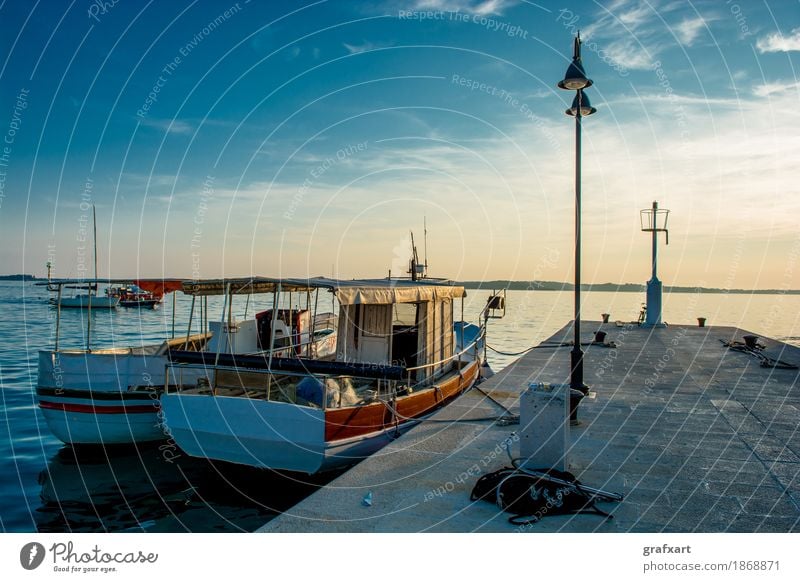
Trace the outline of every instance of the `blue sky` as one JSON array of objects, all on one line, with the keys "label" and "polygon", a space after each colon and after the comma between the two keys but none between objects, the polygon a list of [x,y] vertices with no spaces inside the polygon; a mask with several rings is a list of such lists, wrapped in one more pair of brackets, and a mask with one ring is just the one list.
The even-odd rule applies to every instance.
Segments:
[{"label": "blue sky", "polygon": [[441,0],[349,2],[75,2],[0,3],[0,134],[0,272],[43,272],[48,258],[60,277],[85,273],[88,205],[97,206],[101,276],[338,275],[344,277],[380,276],[406,268],[410,229],[421,239],[424,216],[429,227],[428,252],[433,274],[464,279],[572,280],[574,121],[563,114],[575,94],[555,88],[570,60],[574,32],[582,30],[584,66],[595,84],[586,92],[599,113],[583,121],[584,281],[644,282],[649,276],[649,238],[639,231],[639,211],[655,200],[670,210],[670,246],[661,248],[661,275],[666,284],[756,288],[800,288],[797,167],[800,154],[798,59],[800,52],[800,5],[794,0],[755,2],[648,0],[549,3]]}]

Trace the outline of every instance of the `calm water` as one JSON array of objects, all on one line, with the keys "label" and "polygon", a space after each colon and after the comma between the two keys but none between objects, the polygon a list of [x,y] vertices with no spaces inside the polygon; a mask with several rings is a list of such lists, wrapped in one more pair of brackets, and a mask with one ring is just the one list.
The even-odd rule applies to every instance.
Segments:
[{"label": "calm water", "polygon": [[[0,531],[251,531],[313,491],[326,480],[290,479],[264,471],[191,459],[184,455],[169,463],[157,446],[75,452],[51,436],[35,404],[37,351],[52,347],[56,311],[47,305],[47,290],[28,283],[0,282],[0,431],[0,460],[5,473],[0,483]],[[696,323],[696,317],[706,317],[709,325],[732,325],[797,344],[800,339],[800,295],[770,295],[676,294],[665,297],[664,320],[671,323]],[[508,293],[507,318],[490,323],[489,344],[503,352],[517,352],[548,338],[572,318],[572,292],[514,291]],[[159,341],[171,335],[173,316],[170,299],[157,311],[119,310],[92,314],[92,345],[134,345]],[[584,319],[599,320],[601,313],[611,313],[611,320],[635,321],[644,296],[630,293],[588,293],[583,295]],[[80,347],[85,341],[85,310],[63,311],[61,335],[63,347]],[[474,321],[489,292],[471,290],[465,304],[465,320]],[[190,301],[180,295],[175,314],[177,334],[186,334]],[[497,371],[514,359],[489,352],[490,364]],[[249,312],[266,308],[264,297],[246,306]],[[219,300],[208,301],[210,316],[221,313]],[[238,299],[233,311],[241,317],[245,309],[245,299]]]}]

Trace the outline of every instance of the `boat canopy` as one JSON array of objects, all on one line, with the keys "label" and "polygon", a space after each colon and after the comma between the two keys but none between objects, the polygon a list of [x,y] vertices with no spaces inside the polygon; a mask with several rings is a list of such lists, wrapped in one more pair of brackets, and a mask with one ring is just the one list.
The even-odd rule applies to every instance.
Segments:
[{"label": "boat canopy", "polygon": [[413,303],[466,297],[465,287],[456,285],[449,281],[428,280],[420,281],[378,279],[372,280],[339,280],[320,277],[305,279],[280,279],[261,277],[186,281],[182,284],[184,294],[200,296],[226,294],[230,288],[230,294],[245,294],[287,292],[302,292],[317,289],[325,289],[333,292],[341,305]]}]

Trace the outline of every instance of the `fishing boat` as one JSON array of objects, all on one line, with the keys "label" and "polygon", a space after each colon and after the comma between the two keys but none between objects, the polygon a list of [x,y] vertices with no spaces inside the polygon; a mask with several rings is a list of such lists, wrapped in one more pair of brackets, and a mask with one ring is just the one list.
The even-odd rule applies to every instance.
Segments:
[{"label": "fishing boat", "polygon": [[[273,279],[260,277],[238,280],[199,281],[184,286],[183,292],[196,297],[224,294],[229,306],[235,294],[271,293],[274,298],[273,314],[283,294],[318,295],[320,291],[330,293],[339,305],[335,351],[329,358],[313,354],[289,357],[274,350],[254,356],[209,349],[204,352],[169,350],[168,383],[160,401],[166,430],[181,450],[192,456],[284,471],[312,474],[352,464],[372,453],[473,386],[479,378],[485,330],[483,316],[477,325],[463,322],[464,287],[446,281],[417,280],[412,271],[412,280]],[[266,312],[260,324],[235,339],[253,344],[258,337],[271,346],[277,320]],[[461,321],[454,322],[454,303],[461,300]]]},{"label": "fishing boat", "polygon": [[[227,322],[209,321],[207,301],[200,304],[199,317],[195,317],[195,296],[185,336],[176,335],[173,318],[173,337],[156,344],[128,347],[115,346],[95,348],[91,344],[91,318],[87,318],[86,343],[83,349],[64,349],[59,346],[61,313],[59,308],[56,320],[55,347],[51,350],[40,351],[38,365],[37,399],[44,418],[52,433],[65,443],[75,445],[103,445],[155,441],[166,439],[161,422],[159,398],[165,388],[165,370],[173,349],[185,354],[209,352],[216,354],[257,356],[266,352],[259,340],[246,340],[266,314],[238,320],[230,315]],[[283,358],[309,354],[322,357],[335,346],[335,315],[322,313],[312,321],[293,310],[281,310],[274,324],[274,353]],[[160,296],[182,288],[187,284],[170,280],[141,280],[136,283]],[[299,322],[316,326],[312,336],[319,339],[309,346],[309,335]],[[64,286],[63,282],[50,282],[57,287]]]},{"label": "fishing boat", "polygon": [[156,296],[153,292],[145,290],[133,283],[123,285],[110,287],[106,289],[106,296],[112,298],[118,298],[119,307],[132,308],[155,309],[161,302],[162,297]]}]

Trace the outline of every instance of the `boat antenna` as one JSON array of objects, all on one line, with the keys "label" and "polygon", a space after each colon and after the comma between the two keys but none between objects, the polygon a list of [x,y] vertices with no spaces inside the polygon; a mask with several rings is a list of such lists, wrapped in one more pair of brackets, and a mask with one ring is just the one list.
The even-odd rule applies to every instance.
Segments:
[{"label": "boat antenna", "polygon": [[427,276],[428,265],[427,248],[427,233],[426,216],[423,217],[424,223],[424,268],[423,277]]},{"label": "boat antenna", "polygon": [[418,257],[417,250],[415,245],[413,231],[410,231],[411,237],[412,254],[411,255],[409,272],[411,276],[411,281],[418,281],[418,273],[417,269],[418,263]]}]

